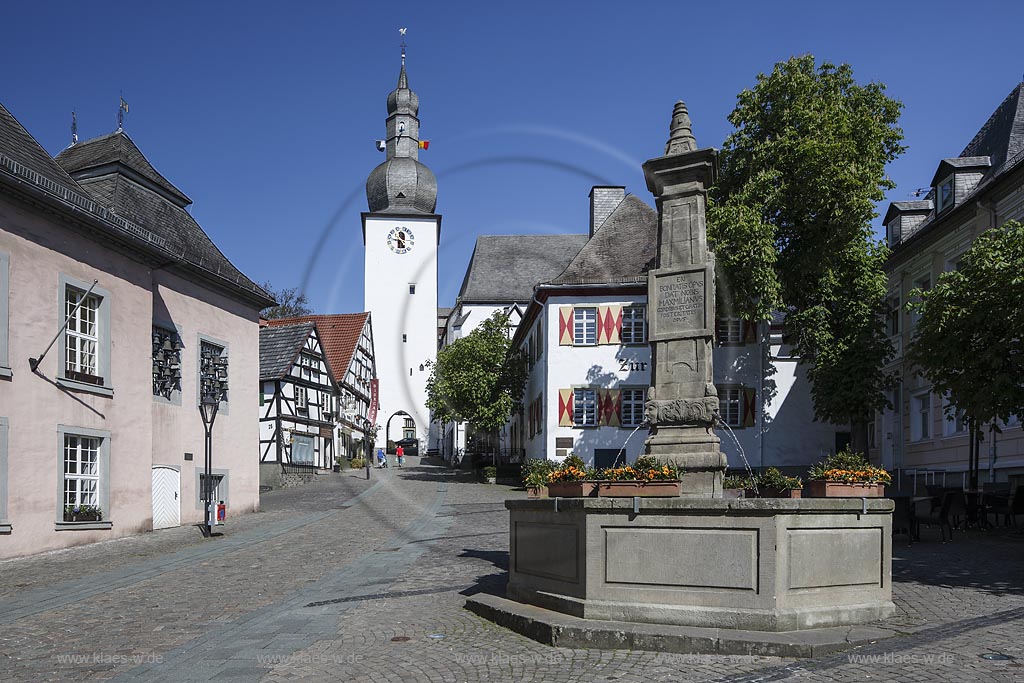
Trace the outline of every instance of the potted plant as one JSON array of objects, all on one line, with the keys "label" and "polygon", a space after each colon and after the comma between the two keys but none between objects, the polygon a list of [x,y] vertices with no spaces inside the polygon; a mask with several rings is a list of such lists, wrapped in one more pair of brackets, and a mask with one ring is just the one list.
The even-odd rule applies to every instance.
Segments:
[{"label": "potted plant", "polygon": [[784,475],[776,467],[770,467],[747,484],[757,484],[755,485],[748,485],[745,490],[745,498],[800,498],[803,483],[799,477],[789,477]]},{"label": "potted plant", "polygon": [[574,454],[570,454],[559,466],[548,474],[548,494],[552,497],[588,497],[594,494],[593,470],[587,468],[582,459]]},{"label": "potted plant", "polygon": [[753,488],[753,483],[751,479],[735,475],[725,476],[723,483],[723,498],[736,499],[743,498],[747,488]]},{"label": "potted plant", "polygon": [[366,465],[366,460],[362,457],[356,456],[351,459],[350,464],[351,468],[356,469],[363,469]]},{"label": "potted plant", "polygon": [[336,473],[340,472],[342,466],[343,460],[343,456],[337,455],[335,458],[335,462],[332,470]]},{"label": "potted plant", "polygon": [[679,469],[674,465],[660,463],[653,456],[642,456],[631,466],[607,468],[596,473],[596,493],[598,497],[632,497],[636,496],[653,497],[675,497],[680,495],[681,483]]},{"label": "potted plant", "polygon": [[497,468],[493,466],[487,466],[483,468],[483,474],[485,482],[489,484],[495,484],[497,476]]},{"label": "potted plant", "polygon": [[64,522],[85,522],[102,521],[102,512],[99,507],[90,505],[78,505],[74,506],[66,506],[64,510]]},{"label": "potted plant", "polygon": [[891,476],[886,470],[870,465],[863,454],[846,449],[829,456],[809,469],[808,474],[810,480],[804,487],[805,497],[883,497],[885,485],[891,483]]},{"label": "potted plant", "polygon": [[547,485],[548,481],[548,474],[554,470],[556,466],[554,462],[544,459],[534,459],[532,458],[525,461],[522,467],[522,478],[524,487],[526,488],[528,497],[532,498],[547,497],[548,493]]}]

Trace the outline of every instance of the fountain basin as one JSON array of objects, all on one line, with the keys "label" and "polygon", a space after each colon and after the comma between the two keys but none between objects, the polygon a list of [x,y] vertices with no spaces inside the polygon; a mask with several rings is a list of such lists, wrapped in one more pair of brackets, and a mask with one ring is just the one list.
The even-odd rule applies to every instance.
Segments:
[{"label": "fountain basin", "polygon": [[891,599],[891,500],[885,499],[725,499],[681,498],[590,498],[505,501],[510,513],[510,574],[507,594],[510,599],[589,619],[765,631],[784,631],[865,623],[887,618],[896,611]]}]

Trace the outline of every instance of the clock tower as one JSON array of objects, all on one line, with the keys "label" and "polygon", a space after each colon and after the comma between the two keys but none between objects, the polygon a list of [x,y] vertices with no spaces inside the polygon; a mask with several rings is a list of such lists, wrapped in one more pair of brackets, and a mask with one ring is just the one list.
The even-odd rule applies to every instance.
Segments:
[{"label": "clock tower", "polygon": [[427,362],[435,360],[437,345],[437,251],[440,233],[441,216],[435,213],[437,185],[433,172],[418,160],[419,142],[418,96],[409,88],[403,47],[401,68],[396,89],[388,95],[385,144],[386,160],[371,172],[366,183],[368,210],[362,214],[364,249],[364,309],[372,315],[377,374],[379,381],[379,408],[377,421],[382,428],[377,437],[377,447],[384,447],[387,439],[396,440],[412,437],[419,438],[421,453],[435,444],[426,403]]}]

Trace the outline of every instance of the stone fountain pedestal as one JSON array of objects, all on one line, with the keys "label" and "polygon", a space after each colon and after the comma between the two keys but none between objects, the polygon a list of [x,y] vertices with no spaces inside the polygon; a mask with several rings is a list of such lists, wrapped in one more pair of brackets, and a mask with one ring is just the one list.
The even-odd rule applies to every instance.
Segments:
[{"label": "stone fountain pedestal", "polygon": [[775,632],[859,624],[884,619],[894,614],[891,587],[891,501],[886,499],[813,499],[563,498],[506,501],[510,514],[510,560],[507,598],[587,619]]}]

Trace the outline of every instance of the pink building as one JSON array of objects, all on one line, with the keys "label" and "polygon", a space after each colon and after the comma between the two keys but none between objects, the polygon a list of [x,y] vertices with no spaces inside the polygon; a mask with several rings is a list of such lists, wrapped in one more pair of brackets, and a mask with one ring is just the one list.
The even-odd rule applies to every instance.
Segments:
[{"label": "pink building", "polygon": [[158,172],[123,131],[73,145],[52,159],[5,108],[0,105],[0,559],[200,521],[205,432],[198,408],[200,376],[215,358],[226,358],[227,391],[213,431],[213,487],[232,515],[255,510],[259,506],[258,435],[259,310],[273,303],[270,297],[229,262],[185,209],[192,201]]}]

